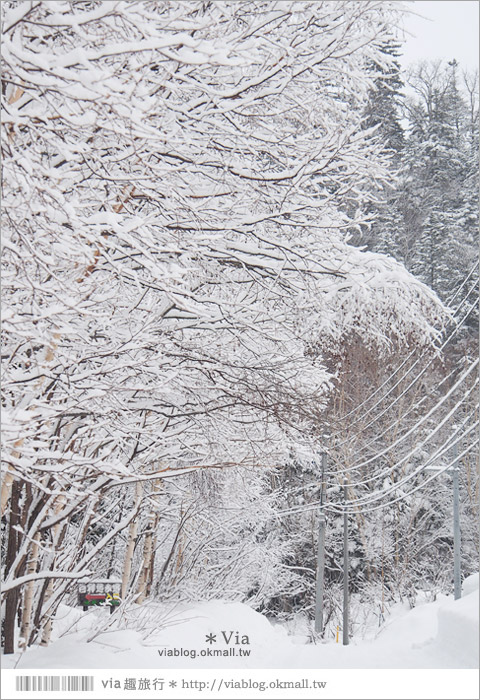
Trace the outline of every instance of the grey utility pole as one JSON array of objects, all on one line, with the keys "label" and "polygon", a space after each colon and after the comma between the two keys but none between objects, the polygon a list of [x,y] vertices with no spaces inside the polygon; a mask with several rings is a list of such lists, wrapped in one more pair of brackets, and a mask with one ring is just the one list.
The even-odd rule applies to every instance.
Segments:
[{"label": "grey utility pole", "polygon": [[325,557],[325,535],[326,521],[323,509],[324,500],[325,476],[327,461],[327,457],[326,452],[322,453],[321,470],[321,486],[320,497],[319,520],[318,542],[317,547],[317,570],[316,589],[315,612],[315,633],[323,635],[323,618],[324,596],[324,579]]},{"label": "grey utility pole", "polygon": [[461,598],[461,565],[460,546],[461,540],[459,506],[459,479],[458,456],[458,444],[453,444],[453,453],[454,459],[452,467],[453,487],[453,525],[454,547],[454,600]]},{"label": "grey utility pole", "polygon": [[344,499],[345,503],[344,516],[344,546],[343,569],[343,591],[344,595],[343,608],[343,645],[349,645],[349,594],[348,589],[349,577],[348,536],[348,516],[346,507],[347,497],[347,487],[344,483]]}]

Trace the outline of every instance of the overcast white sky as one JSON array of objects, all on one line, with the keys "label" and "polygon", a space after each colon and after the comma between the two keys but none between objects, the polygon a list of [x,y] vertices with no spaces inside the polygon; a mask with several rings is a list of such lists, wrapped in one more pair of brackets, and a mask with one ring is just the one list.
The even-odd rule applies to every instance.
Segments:
[{"label": "overcast white sky", "polygon": [[403,48],[404,56],[400,61],[403,67],[420,60],[440,59],[451,60],[455,58],[463,69],[473,70],[479,66],[479,9],[480,3],[476,0],[419,0],[414,2],[410,1],[404,3],[405,7],[425,17],[410,16],[405,19],[403,27],[415,36],[406,35]]}]

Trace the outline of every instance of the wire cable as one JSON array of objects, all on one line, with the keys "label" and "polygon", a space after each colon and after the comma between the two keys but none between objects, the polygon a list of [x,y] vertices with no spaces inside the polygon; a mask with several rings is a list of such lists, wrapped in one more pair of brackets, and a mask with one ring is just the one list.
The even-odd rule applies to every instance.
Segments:
[{"label": "wire cable", "polygon": [[[425,462],[401,480],[393,484],[387,489],[385,489],[380,492],[374,492],[365,497],[356,499],[353,501],[347,502],[347,506],[350,505],[362,503],[362,505],[381,500],[387,495],[401,488],[407,483],[436,461],[440,457],[446,454],[453,446],[457,445],[462,441],[473,431],[478,429],[479,423],[478,418],[465,432],[460,432],[469,421],[474,412],[473,410],[455,430],[430,456]],[[287,512],[302,511],[303,506],[295,506]],[[348,488],[353,488],[358,485],[350,482],[346,484]],[[315,507],[320,506],[320,500],[308,505]],[[382,474],[383,478],[391,473],[390,468],[387,474]],[[410,456],[416,452],[417,448],[409,455]],[[456,439],[457,433],[460,433]],[[344,509],[345,505],[340,507]],[[473,444],[477,444],[475,440]]]},{"label": "wire cable", "polygon": [[[399,445],[417,429],[423,425],[445,402],[461,385],[476,368],[479,362],[478,357],[461,376],[457,381],[439,401],[405,433],[396,440],[389,446],[373,456],[360,462],[354,464],[343,470],[337,470],[336,473],[349,473],[353,470],[357,470],[372,463],[379,458],[384,456]],[[434,435],[450,416],[454,409],[452,409],[436,428],[432,432],[427,439]],[[466,392],[469,396],[478,383],[478,376],[471,388]],[[465,395],[456,405],[455,410],[462,404],[466,397]]]},{"label": "wire cable", "polygon": [[[441,469],[437,471],[430,477],[426,479],[423,483],[418,485],[410,491],[396,498],[391,500],[385,504],[380,504],[376,506],[368,507],[363,507],[358,512],[356,508],[348,509],[347,507],[347,513],[358,513],[356,512],[365,513],[375,511],[406,499],[419,490],[423,488],[432,481],[450,469],[455,464],[477,446],[479,442],[478,436],[472,443],[459,454],[458,458],[453,462]],[[336,507],[336,512],[344,513],[345,509]],[[330,511],[335,509],[335,507],[330,507]]]},{"label": "wire cable", "polygon": [[[378,392],[388,384],[391,380],[405,365],[415,354],[418,351],[413,349],[405,359],[374,392],[371,393],[368,398],[349,412],[334,422],[341,422],[357,411],[370,401]],[[473,267],[470,272],[456,291],[452,298],[452,301],[468,281],[478,266],[478,261]],[[460,303],[455,311],[455,316],[467,300],[472,291],[478,286],[476,281],[471,287]],[[373,406],[366,412],[367,415],[388,396],[391,392],[398,384],[393,387]],[[440,352],[458,330],[458,326],[465,322],[466,318],[465,316],[461,322],[456,324],[456,329],[450,338],[444,342],[438,352]],[[419,361],[418,359],[402,377],[401,382],[412,370]],[[475,301],[471,308],[475,308],[477,301]],[[352,425],[354,425],[359,421],[354,421]],[[471,311],[470,309],[467,318]]]},{"label": "wire cable", "polygon": [[[380,493],[371,492],[369,495],[359,498],[354,502],[361,502],[368,503],[383,497],[389,493],[393,492],[402,487],[424,469],[429,466],[448,451],[452,447],[456,445],[474,430],[478,429],[478,421],[476,421],[455,441],[450,437],[436,449],[424,464],[417,468],[412,472],[408,474],[401,480],[392,484],[389,488],[385,489]],[[347,484],[347,486],[352,488],[366,483],[366,482],[358,484]],[[465,426],[472,414],[470,414],[461,427]],[[417,447],[408,455],[413,456],[417,450]],[[384,474],[382,478],[386,478],[389,474]]]},{"label": "wire cable", "polygon": [[[402,398],[406,392],[408,392],[425,373],[433,363],[437,357],[433,357],[416,376],[399,396],[371,420],[367,425],[361,428],[364,430],[374,424]],[[412,372],[416,365],[420,362],[422,358],[418,358],[411,366],[408,370],[371,408],[366,411],[364,415],[351,423],[350,427],[356,425],[377,407],[381,404],[384,399],[395,390],[406,377]],[[461,320],[440,347],[437,352],[437,356],[443,351],[446,346],[461,329],[463,324],[467,319],[477,304],[476,300]],[[360,434],[360,432],[345,440],[337,445],[339,448]],[[390,375],[386,382],[390,381],[393,375]]]}]

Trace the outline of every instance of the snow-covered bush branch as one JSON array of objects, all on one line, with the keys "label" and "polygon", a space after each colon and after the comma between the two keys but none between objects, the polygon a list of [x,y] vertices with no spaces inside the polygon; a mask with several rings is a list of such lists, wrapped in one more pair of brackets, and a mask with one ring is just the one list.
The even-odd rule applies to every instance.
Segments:
[{"label": "snow-covered bush branch", "polygon": [[[6,473],[2,489],[2,509],[9,511],[6,569],[12,580],[46,560],[53,571],[60,561],[72,573],[88,555],[93,520],[103,513],[122,513],[122,500],[134,479],[156,480],[175,471],[244,465],[277,466],[293,442],[308,443],[327,400],[336,367],[326,367],[322,352],[360,332],[379,354],[395,343],[435,341],[444,312],[437,298],[390,259],[349,247],[347,229],[367,225],[367,183],[382,184],[388,174],[380,147],[362,127],[362,114],[373,79],[371,63],[389,61],[378,49],[383,35],[397,20],[397,6],[390,2],[138,2],[3,2],[3,60],[4,402],[8,423],[5,438]],[[56,599],[52,584],[37,590],[34,632],[45,623],[44,599]],[[127,517],[112,525],[104,514],[105,544],[123,522],[132,543],[138,535]],[[141,513],[144,493],[138,485],[133,507]]]}]

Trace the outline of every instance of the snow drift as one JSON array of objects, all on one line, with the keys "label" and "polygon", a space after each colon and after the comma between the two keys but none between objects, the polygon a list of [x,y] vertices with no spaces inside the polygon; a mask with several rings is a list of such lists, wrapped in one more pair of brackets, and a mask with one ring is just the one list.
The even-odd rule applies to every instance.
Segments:
[{"label": "snow drift", "polygon": [[468,594],[458,601],[443,595],[434,602],[424,602],[409,611],[401,603],[393,608],[392,614],[375,639],[368,641],[355,639],[346,647],[330,639],[315,643],[299,636],[289,636],[285,628],[278,624],[272,624],[262,615],[243,604],[212,601],[169,611],[158,604],[138,605],[129,615],[129,628],[117,629],[127,617],[108,616],[107,610],[98,610],[85,614],[66,606],[60,607],[54,626],[51,645],[47,648],[36,646],[22,654],[18,653],[3,658],[4,668],[14,667],[18,669],[41,668],[327,668],[476,668],[478,664],[478,638],[479,616],[478,575],[467,578],[464,589]]}]

